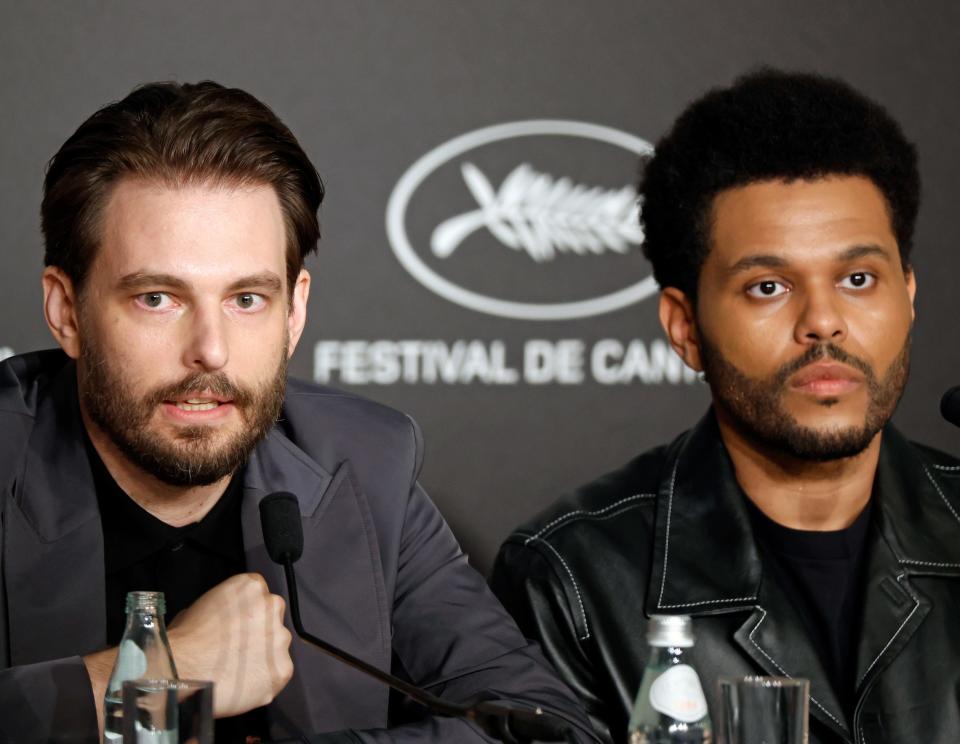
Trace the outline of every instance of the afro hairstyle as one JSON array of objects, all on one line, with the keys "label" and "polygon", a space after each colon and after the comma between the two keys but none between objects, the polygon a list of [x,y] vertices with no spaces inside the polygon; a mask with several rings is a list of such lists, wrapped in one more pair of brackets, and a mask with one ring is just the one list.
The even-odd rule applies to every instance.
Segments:
[{"label": "afro hairstyle", "polygon": [[903,266],[907,270],[919,202],[920,182],[915,146],[907,140],[899,124],[881,107],[842,81],[815,74],[786,72],[765,68],[738,78],[730,88],[713,90],[689,105],[662,139],[643,170],[638,188],[642,204],[641,223],[645,231],[644,252],[653,265],[654,276],[661,287],[676,287],[695,300],[701,267],[710,247],[711,213],[714,197],[721,191],[766,180],[812,180],[835,175],[868,177],[886,199]]}]

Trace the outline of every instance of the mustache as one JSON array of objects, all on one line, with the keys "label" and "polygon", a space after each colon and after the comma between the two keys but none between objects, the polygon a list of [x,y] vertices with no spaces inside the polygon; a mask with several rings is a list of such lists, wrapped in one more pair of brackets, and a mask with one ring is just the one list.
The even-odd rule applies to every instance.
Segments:
[{"label": "mustache", "polygon": [[775,374],[775,379],[778,384],[785,384],[788,378],[808,365],[827,357],[854,368],[863,373],[867,381],[875,381],[875,375],[871,366],[865,361],[832,343],[813,345],[798,358],[782,366]]},{"label": "mustache", "polygon": [[146,398],[147,403],[151,408],[169,400],[188,397],[194,393],[210,392],[215,395],[232,400],[235,405],[242,407],[251,405],[254,401],[254,393],[236,384],[223,372],[216,373],[194,373],[177,382],[153,390]]}]

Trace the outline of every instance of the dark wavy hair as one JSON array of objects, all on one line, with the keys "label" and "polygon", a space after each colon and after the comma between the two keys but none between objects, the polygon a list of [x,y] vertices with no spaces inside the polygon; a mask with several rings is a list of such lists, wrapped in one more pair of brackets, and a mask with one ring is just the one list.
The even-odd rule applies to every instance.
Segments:
[{"label": "dark wavy hair", "polygon": [[710,247],[712,205],[715,195],[727,189],[765,180],[810,180],[832,175],[867,176],[885,196],[904,269],[908,269],[913,233],[919,205],[920,183],[916,150],[889,112],[842,81],[814,74],[762,69],[738,78],[730,88],[713,90],[689,105],[662,139],[644,169],[638,186],[642,201],[641,221],[645,234],[644,252],[653,265],[654,275],[661,287],[676,287],[695,299],[701,267]]},{"label": "dark wavy hair", "polygon": [[314,166],[291,132],[267,106],[245,91],[206,81],[195,84],[164,82],[142,85],[118,102],[106,105],[86,120],[51,159],[46,171],[41,216],[45,245],[44,263],[62,268],[80,293],[96,253],[100,238],[102,211],[115,183],[126,177],[154,180],[174,186],[207,182],[243,185],[271,185],[277,193],[284,218],[287,246],[286,269],[289,293],[308,254],[316,249],[320,234],[317,212],[325,190]]}]

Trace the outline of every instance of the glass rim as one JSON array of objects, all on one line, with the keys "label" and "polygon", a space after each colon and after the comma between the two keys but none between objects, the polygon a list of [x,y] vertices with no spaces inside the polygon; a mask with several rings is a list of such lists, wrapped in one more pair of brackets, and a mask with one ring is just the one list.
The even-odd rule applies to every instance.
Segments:
[{"label": "glass rim", "polygon": [[144,679],[125,680],[123,683],[123,689],[136,689],[146,691],[159,691],[172,689],[176,690],[197,689],[203,689],[214,685],[213,680],[179,679],[156,679],[142,678]]},{"label": "glass rim", "polygon": [[721,688],[725,686],[734,686],[743,685],[758,688],[798,688],[809,687],[809,680],[805,678],[780,676],[754,675],[746,675],[737,677],[725,676],[718,678],[718,684]]},{"label": "glass rim", "polygon": [[164,615],[166,611],[165,597],[163,592],[155,591],[135,590],[127,593],[125,603],[125,610],[127,614],[138,612],[156,612],[160,615]]}]

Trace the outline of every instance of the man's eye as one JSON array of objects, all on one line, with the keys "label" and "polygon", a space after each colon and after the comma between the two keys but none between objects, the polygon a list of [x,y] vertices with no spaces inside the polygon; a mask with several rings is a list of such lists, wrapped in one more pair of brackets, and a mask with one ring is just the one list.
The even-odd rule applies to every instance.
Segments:
[{"label": "man's eye", "polygon": [[769,298],[779,296],[789,291],[787,287],[780,282],[772,280],[765,280],[752,285],[747,288],[747,294],[756,298]]},{"label": "man's eye", "polygon": [[235,296],[235,301],[238,307],[245,310],[252,310],[261,307],[264,303],[264,299],[261,295],[253,293],[243,293]]},{"label": "man's eye", "polygon": [[137,297],[137,301],[144,306],[151,309],[162,309],[168,307],[172,300],[167,293],[161,292],[151,292],[142,294]]},{"label": "man's eye", "polygon": [[876,277],[870,273],[864,272],[855,272],[848,275],[841,280],[839,286],[848,289],[863,289],[871,287],[876,283]]}]

